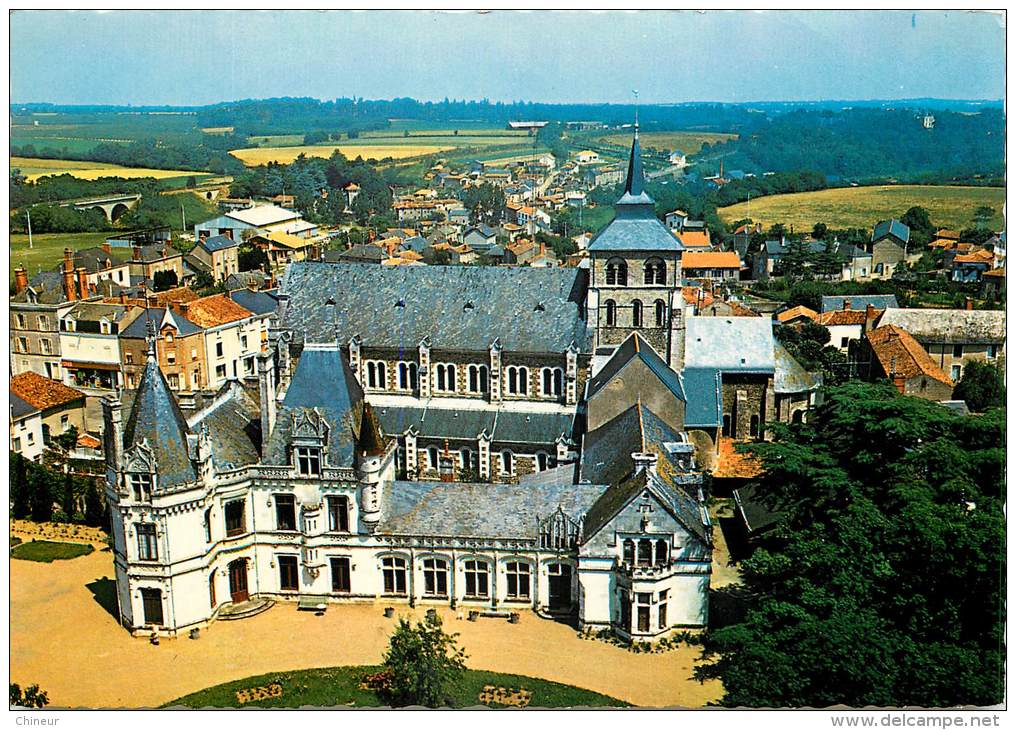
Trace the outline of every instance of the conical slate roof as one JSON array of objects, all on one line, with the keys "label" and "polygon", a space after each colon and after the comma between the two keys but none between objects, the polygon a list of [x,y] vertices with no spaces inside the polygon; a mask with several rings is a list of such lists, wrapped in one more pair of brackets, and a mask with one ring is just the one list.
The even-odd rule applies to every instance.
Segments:
[{"label": "conical slate roof", "polygon": [[357,444],[357,450],[361,456],[376,456],[384,453],[386,448],[385,443],[377,417],[370,404],[364,401]]},{"label": "conical slate roof", "polygon": [[180,485],[197,479],[196,470],[189,457],[187,438],[189,431],[186,420],[157,363],[154,352],[150,352],[136,392],[131,412],[124,431],[124,449],[128,450],[145,440],[156,458],[159,487]]},{"label": "conical slate roof", "polygon": [[617,201],[617,205],[653,205],[655,201],[645,191],[645,181],[643,168],[641,160],[641,152],[637,126],[636,126],[633,139],[624,191],[622,197]]}]

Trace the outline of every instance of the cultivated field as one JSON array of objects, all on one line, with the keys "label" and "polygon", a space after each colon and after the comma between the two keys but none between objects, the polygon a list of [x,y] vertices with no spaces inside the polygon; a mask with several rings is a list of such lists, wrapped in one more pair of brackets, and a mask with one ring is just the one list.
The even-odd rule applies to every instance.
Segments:
[{"label": "cultivated field", "polygon": [[11,157],[11,167],[19,169],[31,182],[48,175],[70,174],[74,177],[87,180],[95,180],[101,177],[141,178],[148,177],[159,179],[208,174],[199,171],[167,170],[144,168],[125,167],[113,164],[85,161],[15,157]]},{"label": "cultivated field", "polygon": [[832,228],[871,228],[878,220],[902,216],[911,206],[921,206],[928,210],[932,221],[936,226],[960,229],[972,226],[974,210],[980,206],[990,206],[997,212],[989,225],[997,231],[1004,225],[1002,210],[1005,200],[1005,188],[990,187],[898,185],[831,189],[811,192],[769,196],[719,209],[718,214],[727,222],[749,218],[767,227],[776,223],[792,225],[798,230],[810,230],[816,222],[821,222]]},{"label": "cultivated field", "polygon": [[261,147],[233,150],[229,153],[250,167],[274,162],[285,164],[291,163],[301,154],[311,157],[329,157],[336,149],[348,158],[353,159],[359,156],[365,159],[375,158],[380,160],[386,158],[399,159],[435,153],[454,148],[454,145],[418,144],[417,143],[396,145],[364,144],[360,145],[350,144],[279,147]]},{"label": "cultivated field", "polygon": [[[737,134],[698,132],[692,132],[649,132],[640,134],[640,143],[643,148],[669,152],[678,149],[688,156],[697,153],[705,143],[714,144],[737,138]],[[631,134],[625,133],[601,137],[600,141],[623,146],[631,146]]]}]

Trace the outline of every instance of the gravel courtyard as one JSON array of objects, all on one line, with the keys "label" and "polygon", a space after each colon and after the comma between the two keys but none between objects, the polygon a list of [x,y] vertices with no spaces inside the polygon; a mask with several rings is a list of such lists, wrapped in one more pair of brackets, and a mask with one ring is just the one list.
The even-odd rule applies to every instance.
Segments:
[{"label": "gravel courtyard", "polygon": [[[395,620],[383,618],[383,604],[332,604],[323,616],[297,611],[294,604],[279,604],[263,614],[244,620],[216,622],[197,639],[164,639],[158,647],[129,635],[114,619],[113,572],[110,553],[99,551],[87,556],[48,564],[11,559],[11,596],[10,659],[11,681],[26,685],[36,683],[49,693],[51,707],[152,707],[211,685],[267,672],[329,666],[379,663]],[[469,667],[539,677],[604,693],[637,705],[699,707],[719,697],[721,689],[717,682],[699,683],[690,676],[700,651],[694,646],[660,654],[636,654],[600,641],[579,639],[572,628],[524,612],[516,626],[499,619],[481,619],[475,623],[457,619],[453,610],[441,609],[446,629],[460,634]],[[398,614],[423,613],[399,606]]]}]

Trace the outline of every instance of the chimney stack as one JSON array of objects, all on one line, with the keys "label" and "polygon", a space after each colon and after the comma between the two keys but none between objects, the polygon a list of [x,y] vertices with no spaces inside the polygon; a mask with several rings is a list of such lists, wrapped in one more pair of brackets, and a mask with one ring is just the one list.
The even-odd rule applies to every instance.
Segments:
[{"label": "chimney stack", "polygon": [[111,249],[111,245],[108,239],[102,243],[102,249],[107,255],[111,255],[112,251]]},{"label": "chimney stack", "polygon": [[973,299],[969,296],[965,298],[965,310],[970,311],[974,309],[973,303]]},{"label": "chimney stack", "polygon": [[851,305],[852,303],[850,299],[844,299],[843,301],[843,305],[842,307],[843,311],[848,311],[851,309]]},{"label": "chimney stack", "polygon": [[877,316],[877,311],[871,303],[868,303],[865,312],[865,318],[864,331],[869,332],[873,328],[874,322]]},{"label": "chimney stack", "polygon": [[80,299],[87,299],[89,296],[89,288],[87,278],[87,271],[83,266],[76,269],[77,277],[77,283]]},{"label": "chimney stack", "polygon": [[68,301],[74,301],[77,299],[74,275],[73,258],[73,251],[69,248],[65,248],[64,252],[63,273],[63,287],[65,296]]},{"label": "chimney stack", "polygon": [[20,293],[26,289],[28,285],[28,277],[26,269],[20,265],[15,270],[15,285],[16,293]]},{"label": "chimney stack", "polygon": [[142,250],[140,245],[132,245],[132,260],[136,262],[142,261]]}]

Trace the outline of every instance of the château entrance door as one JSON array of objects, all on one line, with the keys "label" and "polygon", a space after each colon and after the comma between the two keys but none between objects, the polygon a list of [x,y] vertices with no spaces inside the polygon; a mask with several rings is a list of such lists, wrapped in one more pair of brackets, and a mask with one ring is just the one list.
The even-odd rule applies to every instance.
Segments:
[{"label": "ch\u00e2teau entrance door", "polygon": [[247,567],[247,562],[245,558],[241,558],[230,563],[228,567],[229,571],[229,586],[231,597],[233,603],[239,603],[248,600]]},{"label": "ch\u00e2teau entrance door", "polygon": [[571,609],[572,599],[571,595],[572,573],[571,565],[556,563],[548,566],[549,586],[549,609],[555,611]]},{"label": "ch\u00e2teau entrance door", "polygon": [[144,618],[145,624],[151,626],[159,626],[163,624],[162,591],[158,589],[146,588],[141,589]]}]

